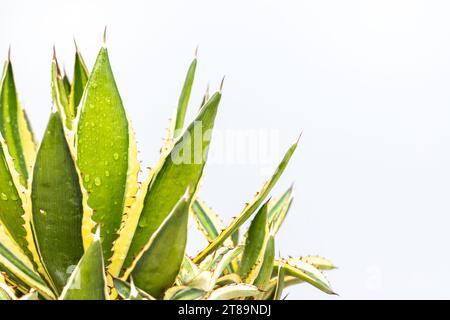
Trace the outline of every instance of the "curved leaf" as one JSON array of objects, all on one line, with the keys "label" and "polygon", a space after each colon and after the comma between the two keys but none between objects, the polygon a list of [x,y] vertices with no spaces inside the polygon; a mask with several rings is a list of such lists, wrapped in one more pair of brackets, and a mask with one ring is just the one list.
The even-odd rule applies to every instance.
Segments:
[{"label": "curved leaf", "polygon": [[79,261],[83,254],[83,242],[81,234],[82,219],[83,215],[82,195],[79,183],[79,177],[64,134],[63,124],[57,111],[54,111],[51,115],[40,147],[37,156],[33,174],[31,194],[32,204],[32,219],[34,230],[34,235],[42,263],[49,275],[55,287],[60,293],[66,283],[73,269]]},{"label": "curved leaf", "polygon": [[195,58],[190,65],[188,70],[182,90],[179,98],[176,117],[175,118],[174,138],[176,138],[177,133],[180,133],[183,128],[185,118],[187,109],[192,88],[197,63],[197,59]]},{"label": "curved leaf", "polygon": [[39,275],[34,271],[31,262],[22,254],[20,249],[9,237],[0,225],[0,264],[7,270],[30,287],[38,289],[43,296],[50,299],[54,298],[54,295]]},{"label": "curved leaf", "polygon": [[87,83],[89,75],[88,71],[81,54],[77,48],[75,56],[75,60],[73,74],[73,78],[72,83],[70,87],[69,102],[69,109],[73,117],[76,117],[79,104],[80,104],[83,93]]},{"label": "curved leaf", "polygon": [[266,290],[266,288],[270,280],[272,272],[275,254],[275,243],[273,235],[271,235],[266,243],[264,255],[259,271],[256,278],[252,283],[262,290]]},{"label": "curved leaf", "polygon": [[117,278],[113,278],[113,281],[114,287],[122,298],[126,300],[155,300],[154,298],[142,290],[138,288],[135,287],[133,281],[129,283]]},{"label": "curved leaf", "polygon": [[[5,142],[0,136],[0,221],[9,233],[25,253],[31,258],[31,254],[28,249],[28,244],[26,240],[26,231],[24,227],[25,221],[23,217],[24,213],[23,204],[24,200],[22,196],[23,188],[19,181],[19,177],[14,168],[10,168],[13,166],[11,157],[8,153]],[[18,186],[19,190],[15,187]]]},{"label": "curved leaf", "polygon": [[108,298],[106,283],[106,278],[104,272],[104,266],[102,250],[99,235],[97,235],[73,271],[59,299],[62,300],[104,300]]},{"label": "curved leaf", "polygon": [[274,261],[274,267],[277,268],[280,266],[284,271],[286,275],[290,275],[303,281],[307,282],[322,291],[329,294],[335,294],[330,284],[323,274],[317,269],[313,266],[302,261],[299,260],[295,261]]},{"label": "curved leaf", "polygon": [[186,195],[180,200],[158,230],[153,235],[146,246],[134,261],[129,271],[125,274],[124,278],[128,277],[128,273],[130,272],[137,286],[154,297],[159,297],[169,287],[174,283],[180,269],[185,253],[186,242],[187,238],[189,209],[190,200],[188,196],[189,191],[186,191]]},{"label": "curved leaf", "polygon": [[241,214],[233,220],[231,224],[225,229],[221,233],[218,237],[196,256],[193,260],[196,263],[200,262],[224,242],[228,238],[243,224],[247,221],[250,217],[259,207],[276,183],[283,172],[296,148],[298,143],[298,141],[291,146],[285,154],[281,162],[270,179],[264,184],[251,203],[247,204]]},{"label": "curved leaf", "polygon": [[291,206],[293,200],[292,195],[293,185],[288,190],[277,199],[269,203],[269,210],[268,208],[269,215],[269,219],[270,227],[273,233],[276,234],[280,228]]},{"label": "curved leaf", "polygon": [[260,292],[257,287],[252,285],[246,284],[231,284],[233,285],[228,285],[217,289],[212,292],[208,298],[208,300],[228,300],[248,297],[257,296]]},{"label": "curved leaf", "polygon": [[[88,82],[82,99],[76,138],[77,162],[84,182],[84,186],[89,194],[88,205],[95,211],[91,219],[101,226],[101,232],[102,244],[105,260],[109,259],[112,254],[111,248],[121,224],[124,207],[129,159],[129,125],[121,99],[112,72],[106,48],[102,48],[99,53],[94,67]],[[84,240],[93,234],[83,234]]]},{"label": "curved leaf", "polygon": [[325,258],[318,256],[308,256],[304,257],[301,257],[300,260],[307,263],[312,265],[318,269],[321,270],[332,270],[337,268],[331,261]]},{"label": "curved leaf", "polygon": [[206,161],[210,140],[207,135],[211,133],[216,115],[221,96],[221,93],[215,93],[199,113],[195,121],[191,123],[182,136],[178,139],[173,148],[160,162],[152,179],[145,196],[143,207],[127,257],[123,266],[128,267],[133,259],[142,249],[154,233],[171,211],[177,202],[184,193],[189,185],[190,187],[190,197],[196,192]]},{"label": "curved leaf", "polygon": [[64,125],[70,130],[72,129],[72,121],[74,118],[73,112],[69,109],[69,105],[68,96],[65,86],[65,82],[61,74],[59,66],[56,57],[55,47],[52,62],[51,74],[52,96],[53,104],[57,106],[59,112],[63,120]]},{"label": "curved leaf", "polygon": [[8,152],[13,159],[14,166],[20,177],[20,181],[26,188],[30,169],[34,160],[36,152],[36,147],[30,125],[23,109],[19,101],[16,89],[12,65],[8,58],[5,65],[0,85],[0,132],[7,144]]},{"label": "curved leaf", "polygon": [[206,295],[206,292],[200,289],[184,286],[175,286],[167,290],[164,296],[164,300],[198,300],[202,298]]},{"label": "curved leaf", "polygon": [[248,230],[243,254],[242,254],[239,272],[242,279],[247,279],[252,271],[257,267],[259,268],[261,264],[269,234],[268,223],[268,215],[267,210],[268,202],[266,202],[259,210],[252,221]]}]

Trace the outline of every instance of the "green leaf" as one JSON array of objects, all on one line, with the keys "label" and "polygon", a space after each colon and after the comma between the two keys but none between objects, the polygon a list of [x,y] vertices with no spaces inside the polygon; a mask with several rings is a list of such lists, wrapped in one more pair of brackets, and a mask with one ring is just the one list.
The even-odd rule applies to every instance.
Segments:
[{"label": "green leaf", "polygon": [[[127,186],[127,175],[129,163],[130,128],[121,99],[112,72],[106,48],[102,48],[99,53],[93,70],[86,87],[82,101],[76,138],[77,158],[77,163],[81,172],[85,188],[89,194],[88,205],[95,211],[91,219],[100,225],[103,250],[106,262],[111,256],[113,242],[117,237],[117,233],[121,223],[124,210],[125,195]],[[82,235],[85,240],[93,235],[89,232]],[[89,216],[84,221],[90,221]]]},{"label": "green leaf", "polygon": [[268,202],[266,202],[259,210],[255,217],[252,221],[250,225],[249,229],[247,233],[245,245],[240,264],[239,273],[242,279],[247,279],[254,268],[257,267],[257,262],[261,263],[263,261],[258,261],[263,255],[266,245],[268,238],[269,231],[268,226],[268,217],[267,208]]},{"label": "green leaf", "polygon": [[38,289],[41,294],[45,297],[51,299],[56,298],[52,292],[47,286],[38,273],[35,272],[31,263],[21,251],[21,250],[9,236],[4,229],[0,225],[0,264],[7,270],[30,287]]},{"label": "green leaf", "polygon": [[[188,197],[189,191],[186,191],[186,195],[177,203],[172,212],[153,235],[145,247],[135,260],[130,268],[132,276],[137,286],[154,297],[160,297],[163,292],[173,284],[179,272],[185,253],[188,228],[188,222],[190,198]],[[125,278],[128,276],[126,272]]]},{"label": "green leaf", "polygon": [[214,287],[216,283],[223,273],[225,269],[232,261],[234,259],[239,256],[242,252],[243,247],[237,247],[233,249],[224,254],[215,266],[213,270],[213,274],[211,279],[210,290]]},{"label": "green leaf", "polygon": [[221,96],[217,91],[201,110],[195,120],[191,123],[182,136],[178,139],[170,153],[163,157],[160,162],[149,186],[145,197],[142,211],[140,215],[139,220],[124,266],[128,267],[133,259],[142,249],[173,208],[178,200],[184,193],[189,185],[190,187],[190,197],[196,192],[197,186],[201,178],[206,160],[210,139],[203,134],[210,135],[213,126]]},{"label": "green leaf", "polygon": [[208,300],[228,300],[248,297],[257,296],[260,292],[257,287],[252,285],[246,284],[231,284],[233,285],[228,285],[217,289],[212,292],[208,298]]},{"label": "green leaf", "polygon": [[331,261],[325,258],[318,256],[308,256],[304,257],[301,257],[300,260],[307,263],[312,265],[318,269],[321,270],[332,270],[337,268]]},{"label": "green leaf", "polygon": [[75,60],[73,74],[73,79],[72,83],[70,87],[69,104],[69,108],[72,114],[76,117],[79,104],[80,104],[83,93],[87,83],[89,75],[88,70],[85,64],[81,54],[77,48],[75,56]]},{"label": "green leaf", "polygon": [[64,70],[64,75],[62,80],[63,82],[64,87],[66,95],[69,96],[70,92],[70,86],[71,86],[69,78],[66,72]]},{"label": "green leaf", "polygon": [[54,105],[56,105],[66,127],[70,130],[72,129],[72,121],[75,115],[73,113],[69,108],[68,94],[66,90],[64,80],[61,74],[59,66],[56,57],[55,47],[52,62],[51,74],[52,96],[52,100]]},{"label": "green leaf", "polygon": [[62,300],[106,300],[108,297],[106,283],[106,278],[104,272],[104,263],[100,239],[98,233],[89,247],[73,271],[66,285],[63,290],[59,299]]},{"label": "green leaf", "polygon": [[26,187],[31,167],[34,161],[36,151],[36,147],[30,125],[23,109],[19,101],[16,89],[12,65],[8,58],[5,65],[0,85],[0,132],[7,144],[8,152],[13,159],[14,167],[20,177],[21,184]]},{"label": "green leaf", "polygon": [[[19,177],[14,168],[9,168],[13,166],[11,157],[6,149],[5,141],[0,138],[0,220],[4,227],[25,253],[31,258],[31,254],[28,249],[28,244],[26,240],[26,231],[24,227],[25,220],[23,219],[24,211],[22,204],[24,201],[22,196],[24,191],[19,181]],[[15,185],[22,189],[19,193]]]},{"label": "green leaf", "polygon": [[194,277],[198,275],[199,271],[198,267],[192,261],[186,254],[183,260],[180,272],[178,276],[178,280],[181,284],[185,284],[191,281]]},{"label": "green leaf", "polygon": [[122,298],[126,300],[144,300],[142,299],[151,300],[155,300],[154,298],[142,290],[134,286],[134,283],[131,278],[131,282],[129,283],[120,279],[113,277],[113,281],[114,287]]},{"label": "green leaf", "polygon": [[277,199],[269,203],[269,219],[270,227],[273,231],[274,234],[276,234],[284,221],[287,214],[291,206],[293,200],[292,195],[293,185],[282,195]]},{"label": "green leaf", "polygon": [[174,286],[167,290],[164,296],[164,300],[198,300],[202,298],[206,295],[206,292],[202,290],[197,288],[193,288],[185,286]]},{"label": "green leaf", "polygon": [[227,228],[223,230],[219,236],[202,251],[192,260],[196,263],[200,262],[208,255],[215,250],[243,224],[244,224],[259,207],[276,183],[283,172],[296,148],[298,143],[298,141],[290,147],[286,153],[272,176],[263,186],[251,203],[247,204],[241,214],[236,218],[232,222]]},{"label": "green leaf", "polygon": [[276,300],[280,300],[285,286],[284,277],[285,279],[285,274],[284,269],[279,266],[276,281],[275,289],[273,299]]},{"label": "green leaf", "polygon": [[79,177],[68,145],[65,136],[62,122],[56,109],[51,115],[41,144],[38,152],[34,168],[31,193],[32,205],[32,219],[34,230],[34,237],[37,245],[41,260],[57,291],[61,292],[70,276],[72,269],[78,262],[83,254],[83,241],[81,231],[83,214],[82,193],[79,184]]},{"label": "green leaf", "polygon": [[[202,201],[198,198],[193,201],[191,208],[192,215],[196,221],[199,228],[205,236],[208,241],[211,242],[215,240],[219,235],[222,230],[225,229],[225,226],[218,215]],[[225,245],[230,247],[235,245],[231,239],[227,239],[224,243]]]},{"label": "green leaf", "polygon": [[262,290],[266,290],[266,288],[270,280],[272,272],[275,254],[275,243],[273,235],[271,235],[266,243],[264,257],[258,273],[256,278],[252,283]]},{"label": "green leaf", "polygon": [[197,59],[195,58],[190,65],[188,70],[182,90],[179,98],[175,122],[174,138],[176,138],[182,131],[185,119],[187,109],[191,92],[194,79],[197,62]]},{"label": "green leaf", "polygon": [[278,268],[280,265],[284,271],[286,275],[289,275],[299,279],[300,280],[307,282],[322,291],[329,294],[335,294],[329,282],[322,273],[318,269],[311,265],[300,260],[290,260],[277,261],[277,259],[274,263],[274,268]]}]

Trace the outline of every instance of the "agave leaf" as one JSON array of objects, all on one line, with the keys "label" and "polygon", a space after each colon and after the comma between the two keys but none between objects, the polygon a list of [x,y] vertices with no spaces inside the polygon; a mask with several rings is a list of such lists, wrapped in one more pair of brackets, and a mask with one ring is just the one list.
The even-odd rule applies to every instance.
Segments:
[{"label": "agave leaf", "polygon": [[72,128],[72,121],[74,118],[74,114],[69,108],[68,94],[65,87],[64,80],[61,74],[59,66],[56,57],[56,53],[54,49],[54,56],[53,54],[51,73],[52,96],[53,104],[57,106],[63,120],[63,122],[70,131]]},{"label": "agave leaf", "polygon": [[3,141],[0,134],[0,220],[1,222],[8,232],[20,246],[23,251],[31,258],[31,254],[28,250],[28,244],[26,240],[26,231],[24,227],[25,222],[23,218],[24,212],[23,206],[25,190],[19,181],[19,175],[15,170],[12,163],[12,159],[7,150],[5,141]]},{"label": "agave leaf", "polygon": [[243,249],[242,247],[237,247],[231,250],[230,250],[225,254],[222,257],[215,266],[211,280],[210,289],[212,289],[215,285],[217,281],[223,273],[225,269],[231,262],[234,259],[242,253]]},{"label": "agave leaf", "polygon": [[34,229],[34,236],[40,255],[41,260],[57,291],[61,293],[74,267],[83,255],[83,241],[81,233],[83,213],[82,194],[79,184],[79,177],[68,145],[64,133],[64,128],[58,113],[56,109],[51,115],[41,144],[38,152],[34,169],[31,192],[32,204],[32,221]]},{"label": "agave leaf", "polygon": [[199,273],[199,269],[197,265],[194,264],[190,258],[186,255],[185,256],[183,260],[180,272],[178,276],[180,284],[185,284],[189,282]]},{"label": "agave leaf", "polygon": [[277,199],[269,203],[269,209],[268,207],[270,228],[272,229],[274,234],[276,234],[280,228],[291,206],[293,198],[292,197],[292,193],[293,187],[291,186],[286,192]]},{"label": "agave leaf", "polygon": [[[111,256],[113,242],[117,237],[117,233],[121,224],[124,207],[129,164],[130,128],[121,99],[112,72],[106,48],[101,48],[81,101],[81,105],[76,136],[77,162],[83,178],[84,186],[89,194],[88,204],[94,211],[93,217],[85,217],[84,221],[93,221],[101,226],[102,246],[106,262]],[[84,228],[83,237],[86,249],[92,238],[92,230]]]},{"label": "agave leaf", "polygon": [[252,214],[256,211],[274,186],[283,172],[296,148],[298,143],[297,140],[288,150],[272,176],[263,186],[252,201],[251,203],[247,204],[241,214],[233,220],[231,224],[221,232],[219,236],[202,251],[192,260],[196,263],[199,263],[212,252],[214,251],[228,238],[244,223],[249,219]]},{"label": "agave leaf", "polygon": [[231,247],[227,247],[223,246],[225,247],[221,247],[216,251],[211,254],[204,260],[199,264],[199,268],[202,270],[208,270],[210,271],[214,269],[219,261],[222,259],[225,254],[231,250]]},{"label": "agave leaf", "polygon": [[145,247],[135,260],[130,268],[125,274],[125,280],[130,272],[137,286],[141,288],[146,292],[155,297],[159,297],[165,290],[173,284],[179,272],[185,253],[188,228],[189,205],[190,203],[189,190],[187,190],[185,196],[177,203],[172,212],[153,235]]},{"label": "agave leaf", "polygon": [[213,272],[209,271],[201,271],[198,275],[191,280],[187,285],[190,287],[201,289],[204,291],[208,291],[210,288],[211,281],[213,274]]},{"label": "agave leaf", "polygon": [[259,210],[255,217],[252,221],[248,230],[243,254],[242,254],[239,272],[242,279],[246,279],[246,282],[252,283],[252,279],[248,279],[252,272],[255,280],[261,266],[264,255],[265,248],[268,240],[269,232],[267,207],[269,202],[266,202]]},{"label": "agave leaf", "polygon": [[312,285],[322,291],[329,294],[335,294],[330,284],[323,274],[318,269],[311,265],[300,260],[292,261],[284,260],[286,261],[280,261],[276,260],[274,263],[274,267],[277,268],[280,266],[284,270],[285,274],[295,277]]},{"label": "agave leaf", "polygon": [[106,277],[104,271],[104,264],[100,238],[99,234],[96,234],[91,244],[73,271],[59,298],[61,300],[106,300],[108,297],[106,282]]},{"label": "agave leaf", "polygon": [[66,95],[69,96],[70,92],[70,86],[71,86],[69,78],[67,74],[64,69],[64,75],[62,79],[64,88],[65,90]]},{"label": "agave leaf", "polygon": [[217,289],[212,292],[208,298],[208,300],[228,300],[248,297],[257,296],[260,292],[257,287],[252,285],[246,284],[231,284],[233,285],[228,285]]},{"label": "agave leaf", "polygon": [[131,278],[130,283],[124,281],[118,278],[113,277],[113,281],[114,287],[122,298],[126,300],[155,300],[152,296],[140,289],[135,287],[134,283]]},{"label": "agave leaf", "polygon": [[189,67],[181,93],[179,98],[176,116],[175,119],[175,126],[173,134],[173,138],[177,138],[177,137],[182,131],[185,119],[187,109],[191,92],[194,79],[197,62],[196,57],[192,62]]},{"label": "agave leaf", "polygon": [[238,274],[234,273],[230,273],[221,277],[216,281],[216,285],[220,287],[227,285],[241,283],[242,281],[242,280]]},{"label": "agave leaf", "polygon": [[275,243],[273,235],[270,235],[265,247],[263,259],[260,267],[256,277],[252,283],[262,290],[266,290],[266,289],[271,277],[273,266],[275,254]]},{"label": "agave leaf", "polygon": [[[331,261],[325,258],[318,256],[307,256],[305,257],[301,257],[300,260],[314,266],[315,267],[320,270],[332,270],[337,268]],[[291,258],[294,260],[296,259]]]},{"label": "agave leaf", "polygon": [[[202,201],[198,198],[193,201],[191,208],[191,212],[199,228],[205,236],[208,241],[211,242],[215,240],[219,235],[222,230],[225,229],[225,225],[217,214]],[[224,243],[225,246],[231,247],[235,245],[231,239],[227,239]]]},{"label": "agave leaf", "polygon": [[166,291],[164,296],[164,300],[198,300],[202,298],[206,295],[206,292],[200,289],[184,286],[175,286],[170,288]]},{"label": "agave leaf", "polygon": [[285,274],[284,269],[279,266],[276,281],[275,289],[273,299],[276,300],[280,300],[282,295],[282,293],[285,287],[285,281],[284,283]]},{"label": "agave leaf", "polygon": [[191,123],[182,136],[178,139],[170,153],[161,159],[159,163],[146,193],[143,206],[132,242],[130,246],[124,266],[128,267],[133,259],[142,249],[156,230],[161,224],[170,212],[178,200],[183,194],[188,186],[190,186],[190,198],[194,195],[201,177],[206,160],[210,139],[204,139],[202,132],[205,133],[211,133],[221,96],[221,93],[215,93],[199,113],[195,121]]},{"label": "agave leaf", "polygon": [[4,268],[30,287],[38,289],[43,296],[50,299],[54,299],[55,297],[53,293],[46,285],[38,273],[35,272],[31,263],[18,246],[9,236],[4,229],[0,225],[0,263]]},{"label": "agave leaf", "polygon": [[16,89],[12,65],[8,58],[5,64],[2,78],[0,84],[0,132],[7,144],[8,152],[13,159],[14,168],[20,176],[20,181],[22,185],[26,187],[30,169],[34,161],[36,152],[36,147],[32,131],[24,111],[19,101]]},{"label": "agave leaf", "polygon": [[81,54],[77,48],[75,56],[75,60],[73,74],[73,80],[70,86],[69,103],[69,109],[71,113],[76,118],[78,108],[85,88],[88,81],[89,73]]}]

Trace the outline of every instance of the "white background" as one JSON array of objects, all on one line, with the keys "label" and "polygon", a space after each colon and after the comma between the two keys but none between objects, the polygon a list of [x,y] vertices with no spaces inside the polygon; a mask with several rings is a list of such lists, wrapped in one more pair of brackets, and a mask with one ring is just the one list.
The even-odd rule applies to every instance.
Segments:
[{"label": "white background", "polygon": [[[0,14],[0,54],[5,57],[10,44],[21,99],[38,137],[42,135],[51,106],[50,81],[51,47],[55,44],[61,61],[71,70],[73,55],[72,36],[76,37],[88,66],[92,67],[101,42],[104,25],[108,26],[108,46],[113,67],[122,97],[137,134],[144,167],[153,164],[157,157],[164,131],[176,105],[181,84],[196,46],[200,44],[198,72],[188,116],[192,118],[208,82],[216,90],[222,76],[227,75],[217,123],[218,130],[254,129],[279,132],[279,145],[272,163],[273,167],[287,147],[304,131],[299,147],[274,195],[295,182],[295,202],[278,239],[277,250],[283,255],[320,254],[330,258],[340,267],[328,276],[341,298],[450,298],[450,200],[450,18],[450,3],[443,1],[317,1],[8,1],[2,0]],[[202,197],[228,221],[243,208],[266,178],[267,164],[213,164],[207,167],[201,190]],[[289,299],[329,298],[316,289],[303,285],[290,290]],[[192,237],[194,247],[200,245],[198,237]]]}]

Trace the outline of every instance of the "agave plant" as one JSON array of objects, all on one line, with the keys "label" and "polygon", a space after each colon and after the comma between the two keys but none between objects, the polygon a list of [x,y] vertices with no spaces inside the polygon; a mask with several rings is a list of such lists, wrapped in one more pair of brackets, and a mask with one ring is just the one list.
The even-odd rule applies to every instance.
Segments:
[{"label": "agave plant", "polygon": [[[323,258],[315,256],[282,259],[275,257],[275,237],[291,205],[293,196],[291,187],[278,198],[266,200],[297,147],[297,142],[290,147],[273,174],[236,218],[227,227],[220,219],[197,195],[209,148],[209,139],[198,143],[192,138],[199,122],[203,130],[212,130],[222,93],[221,89],[210,96],[205,94],[197,115],[189,125],[185,126],[185,118],[197,64],[197,57],[190,64],[179,99],[175,117],[171,121],[158,162],[148,173],[144,181],[138,182],[140,167],[134,135],[113,76],[106,46],[102,46],[90,75],[77,48],[72,80],[62,74],[54,54],[51,77],[53,103],[47,127],[38,148],[25,112],[19,101],[10,57],[6,60],[0,87],[0,299],[280,299],[284,288],[294,284],[306,282],[329,294],[334,292],[321,270],[334,269],[333,263]],[[199,253],[190,257],[186,252],[189,216],[194,219],[210,244]],[[239,229],[254,215],[244,237],[240,238]],[[185,161],[175,161],[181,155]],[[197,151],[202,157],[195,158]]]}]

